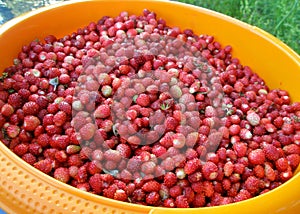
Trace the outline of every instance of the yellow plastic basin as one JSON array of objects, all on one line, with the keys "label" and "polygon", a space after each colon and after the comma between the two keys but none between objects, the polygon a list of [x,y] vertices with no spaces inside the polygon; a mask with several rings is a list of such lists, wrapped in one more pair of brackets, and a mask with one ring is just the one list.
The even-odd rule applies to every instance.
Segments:
[{"label": "yellow plastic basin", "polygon": [[[197,34],[205,34],[214,35],[216,40],[225,45],[229,44],[233,46],[233,56],[239,58],[242,64],[249,66],[265,80],[270,88],[280,88],[289,91],[293,101],[300,101],[300,57],[283,43],[274,37],[254,26],[249,25],[229,17],[206,9],[168,1],[138,0],[83,0],[81,1],[71,1],[40,9],[21,16],[7,23],[0,27],[0,71],[11,64],[23,45],[27,44],[36,38],[43,39],[46,35],[53,34],[59,37],[69,34],[86,25],[91,21],[96,21],[104,15],[116,16],[120,12],[125,10],[131,13],[140,14],[144,8],[155,11],[159,17],[163,17],[170,26],[176,26],[193,29]],[[0,142],[0,207],[9,213],[103,213],[115,214],[140,213],[160,214],[165,213],[208,214],[251,213],[277,214],[281,213],[292,214],[300,213],[300,174],[296,172],[292,179],[274,190],[249,200],[223,206],[205,208],[171,209],[130,204],[113,200],[82,191],[60,182],[25,163],[5,146]]]}]

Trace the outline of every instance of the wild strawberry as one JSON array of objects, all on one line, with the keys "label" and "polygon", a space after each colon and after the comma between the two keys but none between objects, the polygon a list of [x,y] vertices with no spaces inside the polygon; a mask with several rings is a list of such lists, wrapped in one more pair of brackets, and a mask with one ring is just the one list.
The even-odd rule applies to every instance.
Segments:
[{"label": "wild strawberry", "polygon": [[167,152],[166,148],[160,145],[154,145],[152,149],[152,154],[153,154],[157,157],[159,157],[166,153]]},{"label": "wild strawberry", "polygon": [[143,93],[141,95],[140,93],[136,99],[136,103],[141,106],[144,107],[146,107],[150,105],[150,100],[148,95]]},{"label": "wild strawberry", "polygon": [[80,167],[83,163],[81,159],[80,158],[79,154],[72,154],[74,155],[70,155],[68,158],[67,162],[69,166],[75,166]]},{"label": "wild strawberry", "polygon": [[249,191],[245,190],[246,189],[241,189],[239,193],[234,197],[233,201],[236,202],[242,201],[248,199],[252,197]]},{"label": "wild strawberry", "polygon": [[239,135],[243,140],[247,140],[251,139],[253,135],[252,134],[248,129],[242,128],[239,134]]},{"label": "wild strawberry", "polygon": [[293,173],[290,168],[285,171],[283,172],[280,172],[279,177],[282,182],[284,182],[290,179],[293,175]]},{"label": "wild strawberry", "polygon": [[260,165],[256,165],[253,170],[254,172],[254,174],[256,177],[261,179],[264,178],[265,174],[265,172],[264,167]]},{"label": "wild strawberry", "polygon": [[204,206],[206,202],[205,197],[202,193],[197,193],[194,198],[193,203],[192,201],[193,207],[202,207]]},{"label": "wild strawberry", "polygon": [[17,145],[13,148],[14,153],[18,155],[19,156],[21,156],[28,152],[29,146],[28,144],[22,143]]},{"label": "wild strawberry", "polygon": [[67,145],[68,146],[70,142],[69,136],[65,135],[53,135],[51,141],[50,139],[50,144],[52,148],[62,149],[66,149]]},{"label": "wild strawberry", "polygon": [[59,111],[54,115],[53,120],[54,125],[59,126],[63,126],[65,124],[67,117],[66,113],[62,111]]},{"label": "wild strawberry", "polygon": [[190,148],[193,148],[195,146],[199,139],[199,133],[197,132],[193,132],[189,133],[186,137],[186,146]]},{"label": "wild strawberry", "polygon": [[176,177],[179,179],[184,179],[186,176],[185,170],[182,168],[177,168],[176,171]]},{"label": "wild strawberry", "polygon": [[24,161],[31,165],[34,165],[32,164],[36,163],[37,159],[34,155],[30,153],[27,153],[23,155],[22,158]]},{"label": "wild strawberry", "polygon": [[108,105],[104,104],[103,104],[99,106],[98,106],[94,113],[94,117],[97,118],[101,118],[103,119],[109,117],[111,113],[110,107]]},{"label": "wild strawberry", "polygon": [[184,172],[188,175],[192,174],[193,173],[198,169],[199,169],[200,165],[200,160],[201,159],[195,158],[191,160],[188,160],[184,167]]},{"label": "wild strawberry", "polygon": [[50,103],[47,107],[47,109],[48,113],[53,114],[55,114],[59,109],[58,104],[56,103]]},{"label": "wild strawberry", "polygon": [[83,191],[89,192],[91,188],[89,184],[90,183],[84,182],[86,183],[78,183],[76,187],[77,188]]},{"label": "wild strawberry", "polygon": [[160,195],[156,192],[150,192],[150,193],[146,195],[146,203],[149,205],[156,205],[160,200]]},{"label": "wild strawberry", "polygon": [[248,159],[251,164],[255,165],[264,164],[265,160],[265,154],[263,150],[261,149],[255,149],[257,150],[252,150],[248,155]]},{"label": "wild strawberry", "polygon": [[273,181],[276,179],[276,174],[274,170],[270,164],[269,163],[265,163],[265,175],[268,180]]},{"label": "wild strawberry", "polygon": [[103,190],[103,195],[108,198],[112,198],[113,199],[116,192],[118,188],[114,183],[113,185],[111,185],[107,188]]},{"label": "wild strawberry", "polygon": [[271,144],[264,144],[263,146],[263,150],[266,156],[266,158],[272,161],[277,160],[279,157],[279,152],[275,146]]},{"label": "wild strawberry", "polygon": [[103,183],[102,178],[100,174],[96,174],[92,175],[89,179],[89,183],[91,187],[96,194],[100,194],[103,190]]},{"label": "wild strawberry", "polygon": [[195,193],[192,189],[191,187],[184,187],[183,194],[187,199],[188,203],[192,203],[193,202],[195,197]]},{"label": "wild strawberry", "polygon": [[43,147],[43,148],[48,146],[50,142],[51,139],[49,135],[47,134],[40,134],[42,135],[38,136],[37,143]]},{"label": "wild strawberry", "polygon": [[54,178],[64,183],[68,183],[68,182],[70,179],[69,171],[68,169],[63,167],[61,167],[57,168],[54,172]]},{"label": "wild strawberry", "polygon": [[144,191],[141,189],[135,189],[132,194],[132,199],[135,201],[141,201],[145,200],[146,195]]},{"label": "wild strawberry", "polygon": [[278,158],[280,159],[276,160],[275,165],[276,163],[276,167],[278,171],[283,172],[287,170],[289,166],[288,160],[285,158]]},{"label": "wild strawberry", "polygon": [[181,88],[177,85],[173,85],[172,87],[171,85],[170,92],[171,96],[175,99],[179,99],[182,95],[183,94]]},{"label": "wild strawberry", "polygon": [[89,123],[85,124],[82,128],[80,128],[79,132],[82,140],[88,140],[92,139],[94,135],[96,130],[96,126],[95,125],[91,123]]},{"label": "wild strawberry", "polygon": [[66,113],[67,115],[71,115],[72,113],[72,109],[71,105],[67,102],[66,101],[62,101],[60,102],[59,102],[58,106],[59,110],[60,110]]},{"label": "wild strawberry", "polygon": [[291,145],[287,145],[283,147],[283,151],[284,151],[286,155],[296,154],[300,155],[300,146],[295,144],[289,144]]},{"label": "wild strawberry", "polygon": [[120,65],[119,68],[120,74],[127,75],[130,71],[131,69],[129,65]]},{"label": "wild strawberry", "polygon": [[178,122],[175,118],[171,117],[167,117],[164,123],[166,131],[175,131],[175,130],[179,123]]},{"label": "wild strawberry", "polygon": [[186,139],[184,135],[180,133],[177,133],[173,135],[172,138],[173,147],[176,148],[178,148],[179,149],[184,147],[185,145]]},{"label": "wild strawberry", "polygon": [[186,197],[183,195],[179,195],[181,196],[177,196],[175,202],[176,207],[179,208],[188,208],[189,206],[189,204]]},{"label": "wild strawberry", "polygon": [[69,154],[73,154],[78,153],[81,149],[82,148],[78,145],[68,145],[66,148],[66,153]]},{"label": "wild strawberry", "polygon": [[252,194],[256,194],[259,190],[259,188],[260,180],[254,176],[250,176],[250,178],[249,176],[245,182],[245,189],[251,193]]},{"label": "wild strawberry", "polygon": [[7,103],[11,105],[14,109],[20,108],[22,106],[23,100],[22,102],[22,98],[18,93],[14,93],[10,95],[9,95]]},{"label": "wild strawberry", "polygon": [[43,151],[43,150],[40,144],[36,143],[33,143],[29,144],[29,152],[32,154],[36,156],[40,155]]},{"label": "wild strawberry", "polygon": [[112,87],[108,85],[104,85],[101,89],[101,92],[104,97],[108,97],[112,95],[112,91],[113,91]]},{"label": "wild strawberry", "polygon": [[51,171],[53,167],[52,166],[52,162],[51,160],[47,158],[48,159],[44,159],[39,161],[34,164],[34,167],[47,174],[49,174]]},{"label": "wild strawberry", "polygon": [[7,117],[11,116],[14,112],[14,107],[12,105],[8,104],[4,104],[1,109],[1,114],[6,117]]},{"label": "wild strawberry", "polygon": [[218,168],[216,164],[212,162],[208,161],[202,166],[202,171],[204,178],[206,178],[208,180],[215,180],[217,178],[218,174]]},{"label": "wild strawberry", "polygon": [[174,208],[175,207],[175,203],[174,199],[170,198],[167,198],[167,199],[163,201],[163,206],[165,207]]},{"label": "wild strawberry", "polygon": [[59,152],[58,150],[55,154],[55,158],[58,162],[63,163],[65,163],[66,162],[68,157],[66,153],[64,152],[66,151],[61,150]]},{"label": "wild strawberry", "polygon": [[19,126],[13,125],[8,125],[8,127],[6,129],[6,133],[9,138],[15,138],[19,135],[20,131],[20,130]]},{"label": "wild strawberry", "polygon": [[247,114],[246,118],[252,126],[257,126],[260,122],[260,116],[256,113],[253,111],[248,111]]},{"label": "wild strawberry", "polygon": [[161,185],[156,181],[152,180],[153,181],[149,181],[145,183],[142,187],[142,190],[146,192],[154,192],[152,191],[158,192],[160,189]]},{"label": "wild strawberry", "polygon": [[139,136],[134,135],[129,137],[128,137],[127,141],[129,144],[136,145],[140,145],[142,143],[141,138],[137,137]]},{"label": "wild strawberry", "polygon": [[126,117],[127,119],[132,121],[136,119],[138,114],[137,111],[133,110],[128,110],[126,113]]},{"label": "wild strawberry", "polygon": [[203,185],[203,192],[206,197],[212,197],[212,196],[214,193],[214,188],[212,182],[206,181],[204,181],[202,185]]},{"label": "wild strawberry", "polygon": [[23,125],[25,130],[28,131],[33,131],[38,127],[36,126],[40,125],[40,121],[36,116],[28,115],[30,116],[26,116],[24,117],[24,121]]},{"label": "wild strawberry", "polygon": [[104,159],[107,160],[111,161],[118,162],[120,161],[122,157],[119,151],[110,149],[108,150],[106,150],[103,154]]},{"label": "wild strawberry", "polygon": [[289,163],[289,165],[293,168],[291,169],[296,169],[300,162],[300,156],[297,154],[291,154],[286,157]]},{"label": "wild strawberry", "polygon": [[22,109],[25,115],[36,115],[38,112],[40,108],[39,105],[35,102],[30,101],[28,102],[27,102],[23,105]]},{"label": "wild strawberry", "polygon": [[120,189],[116,190],[116,191],[114,195],[114,199],[116,200],[123,201],[127,201],[128,199],[128,197],[125,191],[121,189]]}]

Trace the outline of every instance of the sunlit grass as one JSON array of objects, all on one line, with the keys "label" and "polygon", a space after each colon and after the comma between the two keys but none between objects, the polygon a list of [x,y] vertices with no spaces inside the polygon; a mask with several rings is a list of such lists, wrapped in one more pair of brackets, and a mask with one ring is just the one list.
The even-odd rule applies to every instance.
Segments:
[{"label": "sunlit grass", "polygon": [[250,24],[258,27],[272,34],[281,40],[293,49],[299,54],[300,52],[300,4],[299,0],[178,0],[178,1],[191,4],[196,5],[217,11],[222,13],[233,17]]}]

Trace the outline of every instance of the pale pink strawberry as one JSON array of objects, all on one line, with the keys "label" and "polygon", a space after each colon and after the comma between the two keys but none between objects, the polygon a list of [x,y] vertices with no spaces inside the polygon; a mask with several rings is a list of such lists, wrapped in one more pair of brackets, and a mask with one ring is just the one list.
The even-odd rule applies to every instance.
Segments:
[{"label": "pale pink strawberry", "polygon": [[40,124],[40,119],[39,121],[38,117],[30,115],[24,117],[24,121],[23,126],[26,131],[34,131]]}]

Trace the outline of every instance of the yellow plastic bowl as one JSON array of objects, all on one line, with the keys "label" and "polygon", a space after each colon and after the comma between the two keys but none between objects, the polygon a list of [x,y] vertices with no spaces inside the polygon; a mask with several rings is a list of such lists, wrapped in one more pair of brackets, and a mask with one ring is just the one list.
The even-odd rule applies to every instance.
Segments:
[{"label": "yellow plastic bowl", "polygon": [[[229,44],[233,46],[233,56],[240,58],[242,65],[248,65],[264,79],[271,88],[281,88],[289,91],[293,101],[300,101],[300,57],[282,42],[262,30],[229,17],[206,9],[168,1],[138,0],[93,0],[73,1],[44,8],[28,13],[9,22],[0,27],[0,71],[11,64],[22,46],[37,38],[42,39],[49,34],[53,34],[59,37],[69,34],[86,25],[91,21],[96,21],[104,15],[116,16],[120,12],[125,10],[131,13],[140,14],[144,8],[154,11],[161,17],[165,18],[169,26],[176,26],[193,29],[197,34],[205,34],[214,35],[216,40],[225,45]],[[172,213],[204,214],[243,213],[284,213],[288,214],[299,213],[300,209],[300,174],[296,172],[292,179],[274,190],[260,196],[244,201],[223,206],[206,208],[172,209],[144,206],[121,202],[113,200],[82,191],[62,183],[30,166],[24,162],[0,142],[0,207],[9,213],[104,213],[124,214],[131,213],[149,213],[153,214]]]}]

